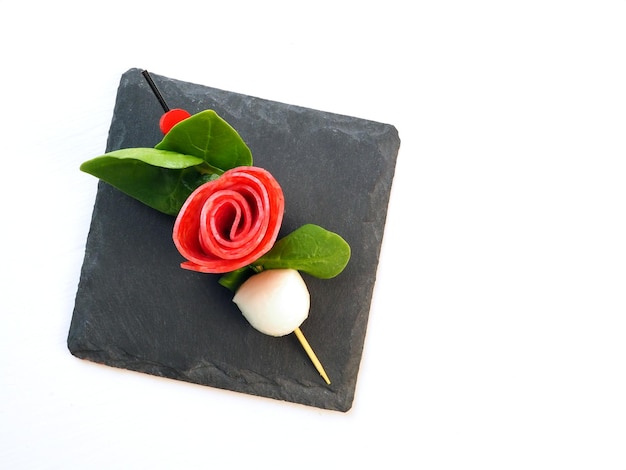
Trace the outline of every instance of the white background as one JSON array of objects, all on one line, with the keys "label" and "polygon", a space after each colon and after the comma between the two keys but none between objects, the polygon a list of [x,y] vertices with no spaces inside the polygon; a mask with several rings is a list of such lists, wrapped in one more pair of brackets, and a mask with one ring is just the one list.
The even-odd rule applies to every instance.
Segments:
[{"label": "white background", "polygon": [[[626,2],[622,0],[404,1],[116,1],[101,2],[0,0],[0,162],[2,216],[0,328],[0,467],[9,469],[312,468],[521,469],[626,469]],[[104,151],[120,74],[133,67],[234,92],[394,124],[402,140],[354,407],[343,414],[167,380],[92,364],[69,355],[66,341],[97,182],[77,169],[80,163]]]}]

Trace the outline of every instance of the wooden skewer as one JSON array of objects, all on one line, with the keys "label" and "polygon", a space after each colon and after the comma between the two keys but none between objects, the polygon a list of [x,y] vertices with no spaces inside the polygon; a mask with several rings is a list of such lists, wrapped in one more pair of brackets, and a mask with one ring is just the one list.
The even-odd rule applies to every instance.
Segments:
[{"label": "wooden skewer", "polygon": [[319,373],[329,386],[331,382],[322,365],[305,337],[299,327],[294,330],[295,335],[298,339],[312,362]]}]

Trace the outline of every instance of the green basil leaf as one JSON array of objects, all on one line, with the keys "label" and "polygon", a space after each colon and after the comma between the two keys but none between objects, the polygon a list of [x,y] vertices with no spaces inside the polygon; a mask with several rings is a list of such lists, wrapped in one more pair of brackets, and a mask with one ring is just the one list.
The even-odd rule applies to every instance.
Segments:
[{"label": "green basil leaf", "polygon": [[204,163],[200,158],[167,151],[148,148],[133,148],[114,151],[85,162],[81,165],[80,169],[110,184],[130,196],[155,209],[170,215],[176,215],[189,195],[199,186],[212,178],[212,174],[199,170]]},{"label": "green basil leaf", "polygon": [[327,279],[334,277],[341,273],[349,261],[351,253],[349,244],[339,235],[314,224],[306,224],[276,242],[271,250],[256,261],[253,265],[259,265],[266,269],[272,269],[289,268],[304,272],[318,278]]},{"label": "green basil leaf", "polygon": [[255,274],[254,270],[247,266],[224,274],[218,279],[218,283],[223,286],[227,288],[233,292],[236,292],[241,285],[250,277]]},{"label": "green basil leaf", "polygon": [[252,166],[252,155],[250,150],[236,130],[212,110],[207,110],[196,114],[178,123],[166,134],[161,142],[156,145],[155,149],[167,150],[193,156],[200,158],[211,166],[225,171],[240,166]]},{"label": "green basil leaf", "polygon": [[[102,156],[103,157],[112,157],[120,160],[127,159],[132,159],[139,160],[151,165],[172,169],[181,169],[205,163],[201,158],[195,156],[183,154],[176,152],[151,148],[127,148],[110,152]],[[88,164],[101,157],[96,157],[85,164]]]}]

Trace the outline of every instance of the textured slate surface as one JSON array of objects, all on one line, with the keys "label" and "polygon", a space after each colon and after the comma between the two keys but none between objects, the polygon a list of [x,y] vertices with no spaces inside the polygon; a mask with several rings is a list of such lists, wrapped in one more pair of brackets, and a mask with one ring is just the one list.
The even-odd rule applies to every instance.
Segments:
[{"label": "textured slate surface", "polygon": [[[193,113],[212,108],[237,129],[252,151],[255,165],[268,169],[282,185],[286,200],[286,211],[280,237],[306,223],[314,223],[341,234],[352,247],[352,258],[346,270],[334,280],[320,280],[304,275],[312,297],[311,314],[301,327],[333,382],[328,387],[310,362],[294,335],[278,338],[268,337],[251,328],[232,302],[232,294],[217,283],[218,276],[185,271],[178,266],[182,260],[171,240],[174,219],[156,212],[100,181],[68,338],[68,347],[75,356],[103,364],[185,381],[332,410],[347,411],[352,406],[364,342],[392,181],[400,142],[396,129],[391,125],[294,106],[152,75],[170,107],[181,107]],[[162,109],[138,69],[130,69],[121,78],[106,151],[127,147],[154,146],[162,137],[157,125]]]}]

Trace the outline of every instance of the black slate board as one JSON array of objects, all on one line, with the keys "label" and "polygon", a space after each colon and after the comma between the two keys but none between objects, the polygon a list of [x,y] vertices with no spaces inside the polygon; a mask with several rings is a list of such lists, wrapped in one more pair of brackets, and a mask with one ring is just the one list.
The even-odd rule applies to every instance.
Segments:
[{"label": "black slate board", "polygon": [[[74,356],[108,365],[209,386],[338,411],[349,411],[353,402],[391,188],[400,141],[396,129],[391,125],[275,102],[154,75],[154,80],[171,108],[180,107],[193,113],[212,108],[238,131],[252,151],[255,165],[268,169],[282,185],[286,201],[285,216],[279,238],[306,223],[314,223],[341,234],[352,247],[352,257],[347,269],[335,279],[319,280],[303,274],[311,294],[311,311],[301,328],[324,365],[332,383],[328,387],[316,371],[294,335],[278,338],[268,337],[251,328],[232,301],[232,294],[217,283],[218,276],[185,271],[178,266],[183,260],[170,240],[174,219],[150,209],[103,182],[99,183],[67,344]],[[106,151],[129,147],[152,147],[162,139],[157,123],[163,111],[139,69],[130,69],[121,78]]]}]

